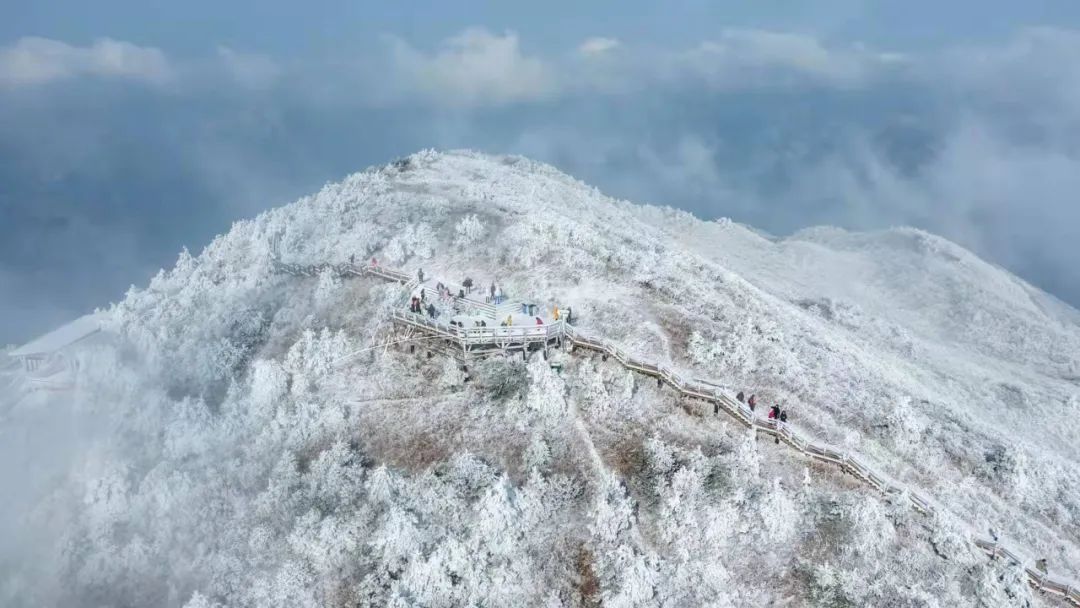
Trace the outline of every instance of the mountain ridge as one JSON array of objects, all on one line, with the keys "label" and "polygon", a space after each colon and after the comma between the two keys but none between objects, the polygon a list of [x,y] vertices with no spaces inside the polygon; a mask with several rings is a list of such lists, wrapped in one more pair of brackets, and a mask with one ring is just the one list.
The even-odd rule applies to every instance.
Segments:
[{"label": "mountain ridge", "polygon": [[[142,580],[123,596],[158,598],[159,581],[185,589],[174,603],[194,602],[194,591],[232,604],[286,605],[295,596],[326,604],[328,585],[348,597],[391,598],[403,584],[414,597],[434,597],[424,581],[467,579],[466,591],[446,591],[449,606],[496,594],[481,581],[496,571],[523,582],[512,591],[518,602],[579,606],[566,565],[532,557],[559,546],[585,551],[606,604],[766,603],[777,598],[773,585],[749,580],[741,590],[727,583],[755,572],[737,547],[757,542],[789,591],[809,604],[833,596],[883,605],[899,592],[916,604],[934,596],[1004,605],[1029,593],[1019,576],[954,547],[949,517],[988,527],[1043,555],[1074,579],[1079,556],[1076,430],[1052,421],[1080,407],[1075,385],[1044,372],[1076,369],[1080,328],[1020,305],[1011,288],[965,291],[973,282],[955,267],[971,255],[916,232],[895,234],[943,277],[918,298],[908,294],[876,244],[824,229],[771,242],[732,222],[703,222],[684,212],[617,201],[548,166],[518,158],[426,151],[324,187],[319,193],[237,224],[195,257],[188,254],[114,307],[112,329],[123,341],[118,352],[86,355],[77,406],[100,412],[136,437],[166,436],[160,449],[106,440],[100,470],[73,475],[73,486],[88,494],[70,532],[86,544],[65,563],[101,563],[113,550],[116,530],[140,528],[146,538],[210,539],[206,526],[237,546],[214,554],[223,559],[252,559],[246,547],[273,547],[266,573],[228,567],[250,591],[230,591],[213,563],[176,580],[167,571],[131,577],[105,568],[73,589],[108,588],[107,581]],[[565,379],[538,364],[490,363],[471,386],[451,367],[377,349],[342,370],[327,364],[388,332],[382,320],[397,301],[391,288],[324,275],[297,285],[274,275],[274,255],[298,264],[370,259],[459,280],[465,275],[544,306],[572,303],[582,326],[665,361],[781,404],[814,435],[866,454],[891,476],[925,489],[949,507],[934,531],[819,470],[804,484],[790,462],[697,410],[672,406],[661,393],[598,362],[568,363]],[[236,504],[218,521],[171,525],[142,519],[165,489],[144,472],[222,483]],[[564,513],[534,512],[536,541],[509,534],[504,513],[525,515],[508,495],[562,501]],[[167,493],[176,505],[199,512],[212,504],[201,481]],[[355,524],[363,528],[340,536],[364,557],[349,567],[337,557],[343,546],[311,530]],[[340,473],[335,492],[354,492],[358,499],[328,498],[313,475],[319,462]],[[464,542],[490,562],[485,567],[452,564],[443,553]],[[193,555],[186,543],[150,549],[165,564],[179,564]],[[431,476],[448,465],[447,480],[480,488],[480,499],[456,494]],[[98,492],[105,479],[135,512],[105,507]],[[841,584],[832,562],[865,568],[867,573]],[[583,428],[605,469],[575,451],[582,433]],[[837,252],[806,237],[844,239],[855,252]],[[320,500],[348,516],[304,517]],[[829,500],[842,505],[839,530],[826,527]],[[834,534],[834,553],[821,555],[814,537]],[[955,577],[978,592],[966,595],[939,585]],[[416,398],[397,411],[370,399]],[[386,551],[400,541],[418,559]],[[426,492],[443,493],[435,506],[420,504]]]}]

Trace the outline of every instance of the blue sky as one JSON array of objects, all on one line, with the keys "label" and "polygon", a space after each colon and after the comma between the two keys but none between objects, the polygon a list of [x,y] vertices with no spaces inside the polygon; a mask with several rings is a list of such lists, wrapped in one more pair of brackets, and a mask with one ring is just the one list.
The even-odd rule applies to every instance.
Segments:
[{"label": "blue sky", "polygon": [[643,43],[665,46],[690,43],[710,38],[718,29],[734,27],[791,31],[877,43],[907,50],[954,44],[961,41],[991,41],[1028,26],[1067,26],[1080,20],[1080,6],[1067,0],[1033,0],[1026,2],[955,0],[951,2],[839,0],[746,2],[686,1],[651,3],[605,0],[587,3],[564,0],[536,3],[512,3],[493,1],[382,3],[340,0],[305,3],[258,2],[253,0],[169,2],[132,0],[89,3],[76,0],[50,0],[18,6],[0,26],[0,36],[9,39],[32,35],[85,43],[102,35],[196,54],[220,44],[239,45],[257,51],[286,54],[341,51],[362,46],[364,38],[389,33],[419,41],[438,41],[467,27],[479,25],[495,30],[512,29],[521,33],[533,47],[549,50],[568,47],[589,36],[612,35]]},{"label": "blue sky", "polygon": [[186,246],[196,251],[235,220],[284,203],[354,171],[430,146],[525,154],[553,164],[619,197],[688,209],[706,219],[726,216],[781,235],[821,222],[862,230],[908,223],[945,235],[1075,305],[1080,302],[1080,275],[1071,265],[1080,255],[1080,150],[1080,5],[1067,1],[1005,2],[690,2],[404,3],[107,2],[45,1],[9,8],[0,24],[0,343],[21,341],[61,321],[121,297],[128,284],[141,284]]}]

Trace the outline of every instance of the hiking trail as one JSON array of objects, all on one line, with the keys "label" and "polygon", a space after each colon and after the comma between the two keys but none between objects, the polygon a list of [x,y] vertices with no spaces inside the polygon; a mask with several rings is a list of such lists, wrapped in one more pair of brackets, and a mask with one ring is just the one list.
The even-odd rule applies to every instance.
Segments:
[{"label": "hiking trail", "polygon": [[[329,269],[341,278],[370,276],[403,285],[402,297],[391,313],[391,320],[405,335],[388,344],[416,343],[422,339],[425,349],[455,358],[466,365],[471,361],[487,356],[520,352],[526,357],[530,350],[543,350],[546,357],[549,349],[569,346],[569,353],[588,352],[600,354],[604,361],[611,357],[626,369],[656,379],[659,386],[667,385],[681,395],[712,404],[755,432],[776,437],[790,447],[811,459],[835,465],[884,494],[897,497],[907,502],[919,512],[932,517],[941,510],[929,498],[869,467],[860,456],[816,440],[796,430],[787,423],[761,416],[744,404],[722,393],[716,385],[706,380],[686,378],[670,367],[636,357],[612,342],[569,325],[562,319],[540,325],[519,325],[465,328],[446,324],[407,309],[408,302],[420,289],[433,281],[432,276],[422,283],[412,274],[378,265],[336,264],[305,265],[285,263],[274,259],[275,268],[281,273],[302,277],[316,277]],[[1032,559],[994,539],[982,536],[969,529],[972,543],[992,558],[1001,557],[1023,568],[1029,584],[1038,591],[1053,594],[1080,608],[1080,584],[1040,571]],[[456,301],[457,308],[494,321],[520,310],[521,304],[516,302],[489,303],[469,295]]]}]

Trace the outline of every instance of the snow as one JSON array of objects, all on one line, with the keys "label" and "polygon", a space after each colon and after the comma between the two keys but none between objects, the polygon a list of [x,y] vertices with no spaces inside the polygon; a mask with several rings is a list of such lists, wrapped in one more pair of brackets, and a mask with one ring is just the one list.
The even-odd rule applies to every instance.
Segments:
[{"label": "snow", "polygon": [[[102,429],[53,476],[55,487],[15,520],[31,522],[10,545],[45,548],[26,561],[0,552],[0,603],[7,605],[96,604],[189,606],[418,605],[844,605],[1007,606],[1040,603],[1016,568],[972,549],[967,530],[989,528],[1074,579],[1080,562],[1080,431],[1068,423],[1080,410],[1080,328],[1076,311],[947,241],[909,228],[862,234],[824,227],[777,239],[729,221],[705,222],[679,211],[615,201],[547,166],[516,157],[424,152],[324,187],[321,192],[236,225],[196,256],[183,252],[175,265],[109,311],[121,343],[82,365],[78,389],[45,411],[92,412]],[[380,346],[393,333],[387,314],[402,303],[400,287],[369,279],[299,278],[274,272],[273,256],[290,263],[315,264],[376,257],[415,276],[473,278],[481,295],[493,279],[512,300],[573,309],[577,327],[679,371],[756,395],[762,409],[779,402],[799,429],[863,455],[874,468],[932,498],[944,511],[933,520],[770,441],[756,441],[734,423],[597,357],[552,353],[552,360],[491,359],[462,370],[451,360]],[[49,437],[28,438],[25,445],[50,445]]]},{"label": "snow", "polygon": [[101,330],[104,323],[107,319],[107,313],[101,312],[95,312],[78,318],[47,333],[7,353],[10,357],[19,357],[51,354],[86,338]]}]

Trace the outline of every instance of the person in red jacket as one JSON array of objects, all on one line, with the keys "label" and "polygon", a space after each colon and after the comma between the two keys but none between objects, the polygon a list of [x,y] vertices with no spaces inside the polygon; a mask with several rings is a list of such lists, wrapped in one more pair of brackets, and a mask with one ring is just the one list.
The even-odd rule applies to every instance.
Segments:
[{"label": "person in red jacket", "polygon": [[756,404],[756,396],[752,394],[749,398],[747,402],[747,403],[749,407],[752,412],[755,410]]}]

